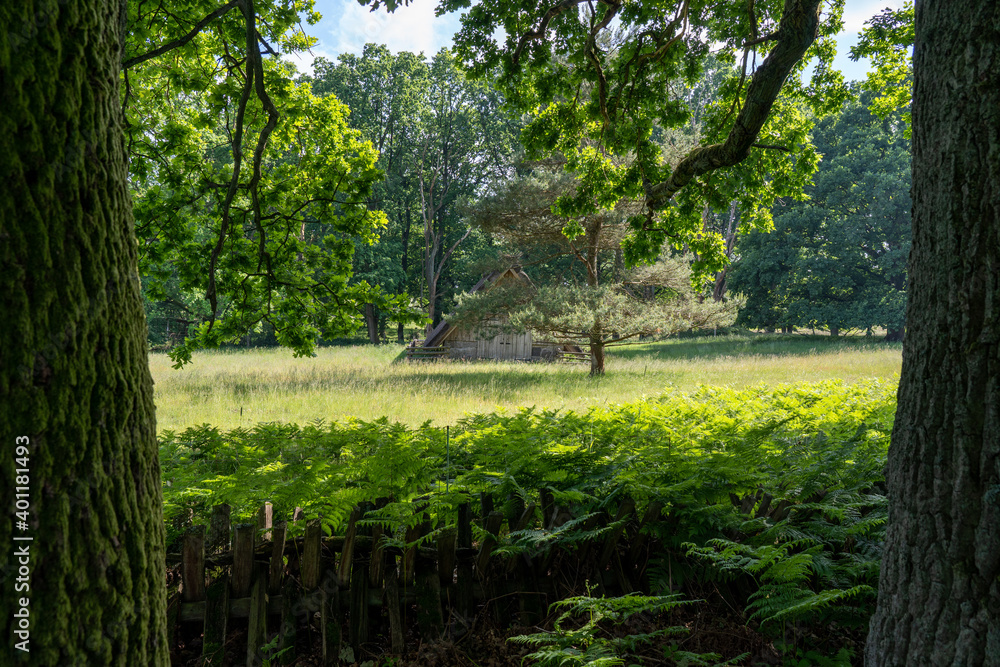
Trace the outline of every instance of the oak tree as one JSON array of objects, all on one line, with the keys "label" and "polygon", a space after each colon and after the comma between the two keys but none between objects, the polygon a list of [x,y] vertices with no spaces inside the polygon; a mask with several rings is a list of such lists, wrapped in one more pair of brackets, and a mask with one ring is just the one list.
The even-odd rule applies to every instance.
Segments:
[{"label": "oak tree", "polygon": [[909,263],[907,324],[897,410],[888,459],[889,520],[881,568],[878,603],[865,651],[869,667],[916,665],[989,665],[1000,657],[1000,184],[1000,6],[991,0],[956,3],[928,0],[916,3],[913,58],[912,159],[913,242]]},{"label": "oak tree", "polygon": [[[102,0],[1,4],[0,12],[0,142],[5,158],[0,164],[0,313],[0,427],[3,441],[0,536],[8,554],[3,560],[0,618],[4,633],[3,664],[47,666],[168,666],[164,530],[152,381],[148,367],[145,324],[140,291],[119,86],[123,2]],[[21,516],[15,516],[15,480],[28,503]],[[28,635],[14,615],[22,608],[28,611]],[[14,558],[15,545],[26,552]],[[15,458],[17,444],[26,450]]]}]

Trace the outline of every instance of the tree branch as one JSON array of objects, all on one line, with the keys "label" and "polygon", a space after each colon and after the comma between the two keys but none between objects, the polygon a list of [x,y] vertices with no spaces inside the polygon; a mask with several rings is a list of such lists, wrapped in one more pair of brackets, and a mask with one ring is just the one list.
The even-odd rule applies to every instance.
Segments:
[{"label": "tree branch", "polygon": [[735,165],[745,158],[754,144],[788,75],[815,39],[819,23],[819,0],[786,0],[784,11],[777,33],[779,37],[778,42],[758,69],[753,73],[745,101],[726,140],[722,143],[696,148],[681,161],[668,179],[655,185],[644,183],[647,211],[646,229],[651,226],[654,212],[665,208],[678,191],[696,177],[714,170]]},{"label": "tree branch", "polygon": [[528,42],[534,40],[540,40],[544,39],[545,32],[551,20],[563,12],[586,1],[587,0],[563,0],[563,1],[549,9],[543,17],[537,29],[527,32],[521,36],[517,47],[512,56],[512,64],[517,65],[523,51],[526,47]]},{"label": "tree branch", "polygon": [[229,0],[231,1],[209,14],[195,25],[193,29],[183,36],[144,54],[130,59],[122,63],[122,69],[126,70],[169,51],[185,45],[199,33],[207,25],[213,20],[225,14],[232,9],[238,6],[240,0]]}]

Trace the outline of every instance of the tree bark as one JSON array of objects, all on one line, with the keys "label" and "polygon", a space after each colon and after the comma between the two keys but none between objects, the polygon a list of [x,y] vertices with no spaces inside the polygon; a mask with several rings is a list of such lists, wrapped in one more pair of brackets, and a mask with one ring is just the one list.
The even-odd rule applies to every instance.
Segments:
[{"label": "tree bark", "polygon": [[[599,286],[598,253],[600,235],[603,227],[601,220],[597,219],[586,232],[587,256],[586,254],[587,280],[589,288],[595,289]],[[604,336],[604,325],[598,316],[589,334],[589,345],[591,360],[590,377],[601,376],[605,373]]]},{"label": "tree bark", "polygon": [[[4,455],[0,460],[0,502],[8,514],[0,523],[0,539],[9,553],[25,546],[28,554],[15,565],[30,568],[29,587],[15,592],[14,556],[6,557],[0,604],[7,665],[168,665],[164,530],[152,384],[146,350],[146,328],[140,292],[119,94],[122,0],[70,0],[66,2],[4,3],[0,7],[0,109],[0,313],[0,426]],[[29,496],[27,528],[20,527],[9,514],[15,506],[15,468],[22,468]],[[30,617],[29,654],[16,649],[20,598],[26,599]],[[15,462],[15,445],[26,444],[28,459]]]},{"label": "tree bark", "polygon": [[[411,230],[411,210],[408,205],[406,208],[405,222],[402,233],[402,269],[404,277],[408,279],[408,272],[409,268],[408,259],[408,249]],[[397,325],[397,339],[399,344],[404,344],[405,331],[403,322]]]},{"label": "tree bark", "polygon": [[890,508],[876,612],[872,620],[865,660],[870,667],[913,665],[997,665],[1000,654],[1000,46],[1000,8],[994,0],[975,0],[958,5],[940,0],[917,2],[914,72],[912,192],[913,210],[913,242],[909,266],[909,298],[898,406],[887,468]]},{"label": "tree bark", "polygon": [[378,320],[374,304],[366,303],[364,311],[364,317],[370,343],[374,345],[378,344],[379,340],[378,333]]},{"label": "tree bark", "polygon": [[903,342],[905,333],[903,328],[898,329],[891,329],[887,330],[886,334],[882,342]]},{"label": "tree bark", "polygon": [[605,350],[605,344],[603,338],[601,325],[598,323],[591,332],[589,340],[589,345],[591,356],[591,364],[590,375],[591,377],[604,375],[605,370],[604,366],[605,358],[604,352]]}]

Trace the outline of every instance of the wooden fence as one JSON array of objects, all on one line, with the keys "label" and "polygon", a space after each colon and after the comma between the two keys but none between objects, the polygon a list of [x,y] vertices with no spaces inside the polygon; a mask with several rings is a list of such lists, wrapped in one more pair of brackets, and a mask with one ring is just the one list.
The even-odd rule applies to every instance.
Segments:
[{"label": "wooden fence", "polygon": [[[595,536],[575,544],[572,551],[554,547],[503,557],[493,553],[503,532],[539,528],[554,530],[573,518],[568,509],[557,505],[545,489],[527,508],[519,498],[508,496],[501,512],[495,509],[493,496],[482,494],[475,508],[468,503],[459,506],[454,522],[425,547],[386,547],[381,528],[358,525],[366,512],[386,501],[362,504],[351,513],[345,535],[323,536],[318,520],[307,522],[303,536],[286,540],[286,523],[272,523],[270,503],[260,507],[256,524],[230,525],[230,508],[216,505],[210,526],[194,526],[184,535],[181,553],[168,554],[168,564],[179,567],[182,581],[170,603],[171,633],[202,634],[203,665],[221,665],[224,653],[245,652],[247,667],[263,664],[267,639],[277,633],[277,651],[292,647],[273,664],[291,664],[303,633],[320,642],[323,665],[337,665],[347,646],[360,661],[362,645],[380,639],[393,654],[404,653],[406,636],[415,631],[422,640],[464,636],[484,614],[503,627],[515,620],[528,626],[542,621],[550,602],[584,592],[584,582],[589,580],[599,594],[618,595],[641,588],[649,546],[643,527],[660,519],[661,504],[650,503],[638,518],[634,501],[622,498],[614,515],[592,514],[579,528]],[[225,644],[236,619],[247,619],[246,646],[235,647]],[[405,544],[413,544],[432,532],[426,513],[423,522],[406,531]],[[483,529],[481,540],[473,542],[473,521]]]},{"label": "wooden fence", "polygon": [[406,348],[406,356],[409,361],[418,360],[435,360],[448,358],[450,352],[450,348],[442,346],[434,347],[412,346]]}]

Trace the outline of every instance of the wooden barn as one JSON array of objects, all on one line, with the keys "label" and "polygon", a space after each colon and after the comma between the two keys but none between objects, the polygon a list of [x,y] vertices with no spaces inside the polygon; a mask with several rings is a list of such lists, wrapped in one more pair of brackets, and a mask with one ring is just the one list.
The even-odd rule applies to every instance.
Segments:
[{"label": "wooden barn", "polygon": [[[533,340],[531,332],[494,335],[486,330],[488,325],[502,323],[502,319],[496,319],[474,327],[455,327],[444,321],[434,328],[420,345],[413,344],[407,353],[411,359],[425,358],[484,359],[505,360],[535,360],[556,358],[564,346],[553,342]],[[513,281],[530,285],[531,281],[525,273],[517,267],[501,271],[495,271],[485,276],[471,289],[470,293],[493,289]]]}]

